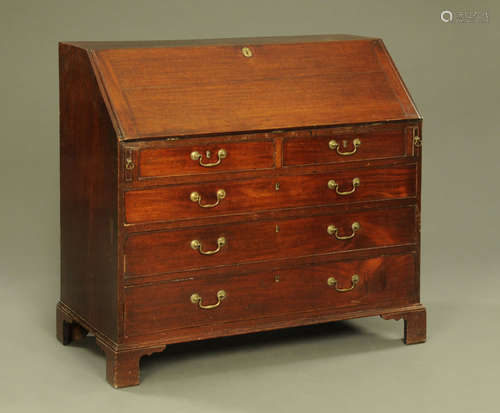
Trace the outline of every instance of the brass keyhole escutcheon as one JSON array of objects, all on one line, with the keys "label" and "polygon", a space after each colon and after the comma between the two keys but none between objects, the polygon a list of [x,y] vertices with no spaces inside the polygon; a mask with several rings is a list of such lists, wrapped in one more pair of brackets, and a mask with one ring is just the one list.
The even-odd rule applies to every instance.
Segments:
[{"label": "brass keyhole escutcheon", "polygon": [[243,47],[242,49],[242,53],[245,57],[249,58],[252,57],[253,54],[250,48],[248,47]]}]

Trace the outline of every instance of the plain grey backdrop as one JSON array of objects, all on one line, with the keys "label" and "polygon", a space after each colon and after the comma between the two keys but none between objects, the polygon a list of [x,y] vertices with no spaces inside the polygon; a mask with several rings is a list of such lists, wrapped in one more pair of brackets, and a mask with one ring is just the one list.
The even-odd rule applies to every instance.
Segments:
[{"label": "plain grey backdrop", "polygon": [[[0,153],[0,411],[8,412],[108,411],[245,412],[307,411],[388,412],[499,411],[500,339],[499,209],[500,3],[493,1],[377,1],[289,0],[271,1],[63,0],[3,1],[0,6],[0,124],[1,130]],[[428,343],[407,347],[401,343],[402,323],[372,318],[271,334],[173,347],[142,362],[142,385],[117,391],[105,382],[105,359],[91,338],[75,346],[63,347],[55,339],[55,308],[59,291],[58,71],[57,42],[76,40],[141,40],[313,34],[349,33],[383,38],[424,118],[422,302],[428,307]],[[454,24],[440,21],[442,11],[488,11],[490,23]]]}]

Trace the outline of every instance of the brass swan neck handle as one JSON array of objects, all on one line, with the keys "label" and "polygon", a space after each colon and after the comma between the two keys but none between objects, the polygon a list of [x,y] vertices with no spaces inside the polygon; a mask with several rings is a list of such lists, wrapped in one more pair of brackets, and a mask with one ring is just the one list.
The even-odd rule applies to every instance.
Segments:
[{"label": "brass swan neck handle", "polygon": [[202,197],[199,193],[195,191],[190,194],[190,200],[195,203],[196,203],[202,208],[212,208],[217,206],[221,203],[219,202],[226,197],[226,191],[223,189],[218,189],[216,193],[216,202],[211,204],[202,204]]},{"label": "brass swan neck handle", "polygon": [[354,149],[351,151],[344,152],[340,151],[340,147],[339,143],[335,140],[330,140],[329,143],[329,148],[332,150],[336,150],[337,154],[343,156],[347,156],[354,155],[357,151],[358,149],[361,145],[361,140],[358,138],[356,138],[352,140]]},{"label": "brass swan neck handle", "polygon": [[227,153],[225,149],[219,149],[217,153],[218,157],[218,161],[211,163],[204,163],[202,159],[204,157],[203,156],[200,152],[196,151],[191,152],[190,156],[193,161],[198,161],[200,166],[205,167],[214,167],[220,165],[223,159],[227,158]]},{"label": "brass swan neck handle", "polygon": [[357,274],[353,274],[351,278],[351,287],[347,288],[338,288],[337,285],[338,281],[333,277],[329,277],[327,281],[328,286],[333,287],[334,287],[336,291],[340,293],[352,291],[355,288],[359,281],[359,275]]},{"label": "brass swan neck handle", "polygon": [[197,293],[192,294],[190,298],[190,301],[194,304],[198,304],[199,308],[207,310],[216,308],[220,306],[222,302],[227,296],[226,292],[223,290],[219,290],[217,293],[217,297],[218,301],[214,304],[212,304],[206,305],[202,304],[202,297]]},{"label": "brass swan neck handle", "polygon": [[217,253],[221,251],[221,250],[226,244],[226,238],[221,236],[217,240],[217,248],[214,250],[204,251],[203,248],[202,243],[198,240],[192,240],[190,244],[191,248],[195,250],[198,250],[199,253],[203,255],[212,255]]},{"label": "brass swan neck handle", "polygon": [[354,177],[352,181],[352,189],[347,191],[339,191],[339,184],[334,180],[333,179],[328,181],[328,188],[332,190],[335,190],[337,194],[342,196],[349,195],[355,192],[356,190],[360,185],[360,180],[358,177]]}]

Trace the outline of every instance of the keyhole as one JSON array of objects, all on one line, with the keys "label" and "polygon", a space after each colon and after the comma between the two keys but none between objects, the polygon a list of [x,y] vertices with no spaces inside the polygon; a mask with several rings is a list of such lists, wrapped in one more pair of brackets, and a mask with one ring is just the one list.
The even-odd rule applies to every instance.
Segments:
[{"label": "keyhole", "polygon": [[207,150],[206,153],[206,157],[207,159],[211,157],[211,153],[210,150]]},{"label": "keyhole", "polygon": [[248,47],[243,47],[242,49],[242,53],[245,57],[249,58],[252,57],[253,54],[250,48]]},{"label": "keyhole", "polygon": [[348,142],[347,140],[343,140],[343,147],[346,148],[347,148]]}]

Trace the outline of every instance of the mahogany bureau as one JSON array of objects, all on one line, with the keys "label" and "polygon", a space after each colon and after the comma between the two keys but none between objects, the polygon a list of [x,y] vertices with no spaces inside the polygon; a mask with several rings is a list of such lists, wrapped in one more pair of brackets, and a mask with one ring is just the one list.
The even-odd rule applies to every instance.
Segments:
[{"label": "mahogany bureau", "polygon": [[421,155],[421,118],[381,39],[346,35],[148,42],[72,42],[59,44],[60,84],[61,287],[61,299],[57,306],[57,338],[65,345],[91,331],[107,357],[107,380],[115,387],[139,384],[139,358],[164,349],[168,344],[289,327],[378,315],[386,319],[404,319],[405,343],[418,343],[426,340],[426,313],[419,294]]}]

